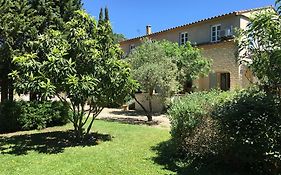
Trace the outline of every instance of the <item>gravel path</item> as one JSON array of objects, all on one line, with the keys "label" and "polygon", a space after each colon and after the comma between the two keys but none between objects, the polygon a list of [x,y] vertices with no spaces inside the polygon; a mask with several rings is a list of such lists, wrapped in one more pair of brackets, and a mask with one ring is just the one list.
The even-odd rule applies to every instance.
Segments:
[{"label": "gravel path", "polygon": [[140,125],[148,125],[154,127],[166,128],[169,129],[170,127],[170,122],[167,116],[163,114],[154,114],[153,117],[153,121],[151,122],[147,122],[147,118],[143,112],[139,111],[129,110],[130,111],[125,111],[121,109],[109,108],[105,108],[101,113],[98,118],[99,119],[108,121],[124,123]]}]

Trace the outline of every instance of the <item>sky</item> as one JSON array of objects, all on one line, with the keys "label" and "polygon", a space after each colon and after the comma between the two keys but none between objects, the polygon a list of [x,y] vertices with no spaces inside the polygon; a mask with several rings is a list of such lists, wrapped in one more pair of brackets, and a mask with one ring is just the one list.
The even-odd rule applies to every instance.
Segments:
[{"label": "sky", "polygon": [[155,32],[203,19],[222,14],[239,10],[243,10],[260,7],[271,5],[274,5],[275,0],[82,0],[85,10],[97,19],[99,14],[100,8],[108,7],[110,19],[114,32],[124,34],[127,39],[145,35],[146,31],[145,27],[148,25],[152,25],[152,32]]}]

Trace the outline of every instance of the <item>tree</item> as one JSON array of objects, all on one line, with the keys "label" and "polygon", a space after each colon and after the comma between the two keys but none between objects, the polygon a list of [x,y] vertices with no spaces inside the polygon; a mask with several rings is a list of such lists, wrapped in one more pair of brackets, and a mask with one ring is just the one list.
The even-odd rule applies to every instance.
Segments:
[{"label": "tree", "polygon": [[159,94],[164,99],[170,96],[177,91],[178,84],[176,80],[177,67],[172,61],[172,59],[168,57],[165,53],[164,47],[158,42],[145,41],[143,44],[133,50],[128,56],[127,60],[132,66],[133,73],[133,77],[139,82],[142,90],[148,93],[148,97],[149,109],[146,109],[143,107],[147,114],[148,121],[152,121],[152,101],[154,90],[158,89]]},{"label": "tree", "polygon": [[281,43],[281,17],[272,9],[267,9],[253,16],[250,20],[250,22],[246,30],[240,31],[240,35],[238,39],[239,43],[240,53],[241,53],[240,62],[244,63],[250,67],[254,74],[259,80],[259,85],[262,85],[267,91],[276,92],[281,91],[281,51],[280,47]]},{"label": "tree", "polygon": [[276,3],[277,11],[280,15],[281,13],[281,0],[276,0],[275,5]]},{"label": "tree", "polygon": [[126,37],[122,34],[114,33],[113,35],[114,43],[118,44],[119,43],[126,40]]},{"label": "tree", "polygon": [[165,52],[167,56],[172,58],[173,62],[177,65],[178,70],[177,77],[177,81],[180,83],[181,87],[181,92],[185,93],[190,91],[190,88],[192,88],[192,83],[193,81],[201,76],[205,76],[209,74],[211,67],[212,60],[204,58],[201,54],[201,50],[195,47],[194,47],[188,42],[184,45],[178,45],[178,43],[173,43],[165,40],[160,43],[164,46]]},{"label": "tree", "polygon": [[109,8],[105,7],[105,21],[109,21],[109,14],[108,9]]},{"label": "tree", "polygon": [[0,0],[0,10],[1,14],[0,21],[0,53],[1,85],[1,101],[8,100],[13,100],[13,95],[14,91],[13,86],[13,81],[9,79],[8,75],[12,70],[17,68],[12,64],[12,58],[17,55],[20,55],[25,52],[32,52],[37,49],[31,44],[33,40],[34,41],[47,30],[51,28],[55,30],[63,30],[65,22],[69,20],[73,16],[73,12],[81,8],[82,7],[81,0],[64,0],[60,1],[32,0],[16,0],[10,1],[4,0]]},{"label": "tree", "polygon": [[27,41],[32,40],[35,36],[36,31],[36,27],[40,18],[34,16],[35,11],[30,6],[27,0],[21,0],[23,1],[18,0],[12,1],[0,0],[0,14],[1,12],[0,21],[0,67],[1,73],[0,77],[1,81],[1,101],[8,100],[13,100],[13,93],[14,91],[13,86],[13,82],[9,79],[8,74],[16,67],[12,63],[12,57],[18,53],[22,52],[27,49]]},{"label": "tree", "polygon": [[[85,138],[89,133],[95,119],[102,110],[108,103],[115,102],[121,102],[128,93],[133,89],[135,84],[130,75],[130,69],[127,63],[119,59],[120,53],[120,48],[116,45],[112,45],[103,41],[97,34],[99,29],[95,20],[83,11],[76,11],[73,18],[66,25],[66,29],[63,33],[59,31],[50,29],[45,32],[34,44],[39,44],[40,48],[38,52],[34,53],[28,53],[14,58],[14,62],[21,68],[14,71],[11,75],[16,81],[15,85],[19,91],[26,92],[36,89],[45,97],[57,96],[60,100],[68,104],[73,113],[70,119],[73,124],[76,136],[79,140]],[[45,50],[45,55],[38,57],[40,50]],[[85,132],[85,125],[89,124]]]},{"label": "tree", "polygon": [[104,17],[103,8],[101,8],[100,11],[99,15],[98,26],[102,26],[104,22]]},{"label": "tree", "polygon": [[138,81],[143,91],[148,92],[148,97],[149,109],[147,109],[135,99],[145,111],[150,122],[152,119],[152,99],[154,90],[157,90],[162,99],[165,100],[172,96],[175,92],[181,91],[181,92],[186,90],[185,86],[187,81],[188,83],[197,78],[201,75],[205,75],[209,73],[210,69],[211,61],[201,56],[200,50],[191,46],[190,43],[182,46],[178,46],[178,44],[167,41],[153,41],[147,40],[138,47],[133,50],[129,55],[127,59],[132,66],[134,78]]}]

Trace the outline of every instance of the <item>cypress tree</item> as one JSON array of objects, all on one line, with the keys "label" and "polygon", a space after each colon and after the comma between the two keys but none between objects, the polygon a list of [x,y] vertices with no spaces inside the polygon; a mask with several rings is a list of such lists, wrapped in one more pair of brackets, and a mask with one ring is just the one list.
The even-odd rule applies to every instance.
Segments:
[{"label": "cypress tree", "polygon": [[109,21],[109,16],[108,9],[109,8],[105,7],[105,19],[103,20],[108,21]]},{"label": "cypress tree", "polygon": [[99,16],[98,25],[99,27],[103,25],[104,22],[103,9],[102,7],[100,10]]}]

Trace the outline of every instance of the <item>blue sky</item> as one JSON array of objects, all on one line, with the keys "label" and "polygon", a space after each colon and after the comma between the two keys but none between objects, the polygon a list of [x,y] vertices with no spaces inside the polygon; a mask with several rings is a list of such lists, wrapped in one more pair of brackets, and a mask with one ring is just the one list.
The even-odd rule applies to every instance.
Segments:
[{"label": "blue sky", "polygon": [[127,38],[131,38],[145,34],[145,26],[149,24],[152,25],[152,31],[154,32],[173,27],[181,25],[198,20],[238,10],[242,10],[259,7],[270,5],[274,5],[275,0],[83,0],[84,7],[88,13],[97,18],[101,7],[108,6],[110,19],[113,27],[114,32],[124,34]]}]

